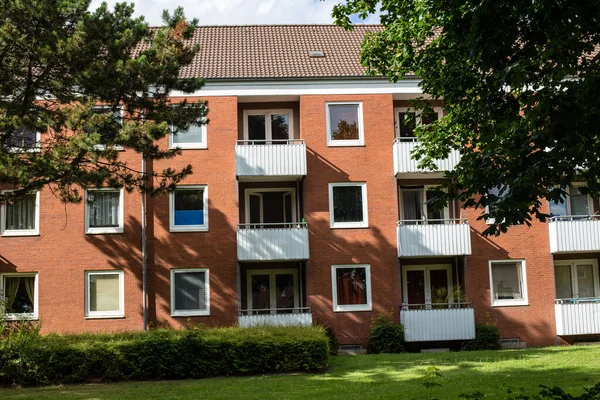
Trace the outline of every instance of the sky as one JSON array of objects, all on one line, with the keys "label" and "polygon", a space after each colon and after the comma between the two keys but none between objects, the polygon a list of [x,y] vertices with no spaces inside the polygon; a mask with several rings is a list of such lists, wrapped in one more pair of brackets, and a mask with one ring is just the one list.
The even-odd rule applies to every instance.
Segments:
[{"label": "sky", "polygon": [[[201,25],[288,24],[329,24],[333,23],[331,12],[334,5],[344,0],[327,0],[323,1],[315,0],[105,0],[111,9],[116,2],[125,1],[135,4],[136,15],[143,15],[152,26],[161,25],[161,16],[164,9],[172,10],[179,6],[183,6],[187,19],[198,18]],[[356,18],[352,22],[369,23],[379,23],[378,17],[370,16],[367,20],[361,21]],[[101,4],[102,0],[92,0],[91,8],[95,9]]]}]

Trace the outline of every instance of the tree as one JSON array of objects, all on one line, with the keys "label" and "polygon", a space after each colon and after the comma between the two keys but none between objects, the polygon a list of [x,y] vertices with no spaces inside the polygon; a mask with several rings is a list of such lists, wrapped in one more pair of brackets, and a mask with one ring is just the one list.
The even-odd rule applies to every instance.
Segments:
[{"label": "tree", "polygon": [[[438,121],[418,128],[416,132],[420,143],[413,155],[419,159],[421,167],[432,166],[432,160],[446,157],[452,149],[461,151],[461,160],[455,170],[446,174],[451,181],[442,185],[434,201],[438,207],[452,199],[464,201],[464,208],[492,206],[496,223],[483,233],[490,234],[505,232],[510,225],[525,223],[529,225],[534,217],[544,222],[548,216],[543,210],[543,199],[564,203],[567,189],[575,180],[588,183],[583,190],[594,197],[600,194],[600,0],[582,2],[557,0],[485,0],[474,2],[467,0],[349,0],[334,8],[333,15],[338,25],[351,29],[350,16],[357,13],[363,18],[379,11],[383,30],[366,35],[360,59],[370,73],[382,75],[396,81],[412,74],[421,78],[420,88],[434,100],[443,100],[446,115]],[[415,110],[428,110],[428,103],[417,98],[414,105]],[[491,213],[483,211],[480,218],[487,218]]]},{"label": "tree", "polygon": [[[206,123],[207,108],[204,102],[172,104],[169,95],[175,89],[189,94],[203,87],[202,79],[182,79],[179,75],[180,69],[190,63],[198,49],[185,43],[194,32],[197,21],[186,21],[181,7],[170,16],[166,11],[163,17],[165,27],[151,29],[142,17],[133,18],[133,5],[117,4],[112,12],[104,2],[96,11],[88,11],[90,0],[0,0],[0,184],[2,189],[15,188],[14,192],[0,194],[0,202],[24,196],[47,185],[64,201],[76,202],[82,198],[78,188],[92,186],[125,187],[129,191],[139,188],[154,193],[167,190],[191,172],[191,165],[179,171],[168,169],[144,175],[124,158],[122,149],[130,149],[151,160],[175,157],[179,151],[158,148],[156,141],[166,135],[169,129],[185,129],[194,123]],[[41,143],[35,144],[36,132],[40,133]]]}]

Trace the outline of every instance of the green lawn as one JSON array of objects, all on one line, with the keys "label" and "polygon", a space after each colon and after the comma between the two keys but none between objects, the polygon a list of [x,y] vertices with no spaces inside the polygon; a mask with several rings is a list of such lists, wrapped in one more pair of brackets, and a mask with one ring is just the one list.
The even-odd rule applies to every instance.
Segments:
[{"label": "green lawn", "polygon": [[[508,386],[515,389],[522,388],[531,393],[537,390],[538,385],[560,386],[570,393],[580,394],[585,386],[590,386],[600,381],[600,346],[560,347],[527,350],[464,352],[454,353],[346,356],[333,357],[330,370],[322,374],[297,374],[220,378],[197,380],[95,384],[23,389],[0,389],[1,399],[115,399],[119,398],[134,399],[309,399],[361,399],[369,398],[386,399],[408,399],[438,397],[442,399],[457,399],[459,394],[479,391],[486,394],[486,398],[505,398]],[[437,379],[441,386],[432,388],[429,393],[423,386],[424,376],[429,366],[438,367],[443,377]]]}]

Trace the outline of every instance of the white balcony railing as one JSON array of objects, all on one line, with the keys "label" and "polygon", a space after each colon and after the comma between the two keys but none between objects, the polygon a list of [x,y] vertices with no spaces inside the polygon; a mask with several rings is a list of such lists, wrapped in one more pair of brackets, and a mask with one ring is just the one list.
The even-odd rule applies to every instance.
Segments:
[{"label": "white balcony railing", "polygon": [[549,228],[550,248],[551,253],[568,253],[583,252],[600,251],[600,219],[596,216],[562,216],[560,217],[552,217],[548,224]]},{"label": "white balcony railing", "polygon": [[471,255],[471,249],[470,228],[467,219],[446,219],[444,220],[402,220],[398,222],[397,233],[398,257],[437,256],[448,256]]},{"label": "white balcony railing", "polygon": [[401,306],[401,322],[404,326],[405,338],[406,342],[435,341],[470,340],[475,338],[475,320],[474,311],[470,303],[463,303],[461,304],[406,305]]},{"label": "white balcony railing", "polygon": [[418,167],[419,162],[413,159],[411,155],[412,150],[417,146],[417,138],[396,138],[393,145],[394,170],[394,174],[397,175],[401,173],[420,173],[442,171],[452,171],[460,159],[460,154],[457,150],[452,150],[447,158],[443,160],[436,160],[435,164],[437,168],[433,171],[429,170],[425,170]]},{"label": "white balcony railing", "polygon": [[246,177],[298,177],[305,176],[307,172],[306,161],[306,146],[303,140],[241,140],[236,142],[235,150],[236,160],[236,175],[241,178]]},{"label": "white balcony railing", "polygon": [[577,335],[600,334],[600,298],[593,298],[591,299],[559,299],[555,301],[555,309],[556,327],[557,335]]},{"label": "white balcony railing", "polygon": [[238,318],[238,325],[243,328],[257,326],[262,326],[266,325],[271,326],[312,326],[312,314],[310,308],[303,308],[284,309],[270,310],[242,310]]},{"label": "white balcony railing", "polygon": [[274,261],[297,260],[305,260],[309,258],[308,230],[306,223],[276,223],[274,224],[242,224],[238,225],[237,239],[237,248],[238,260],[243,261]]}]

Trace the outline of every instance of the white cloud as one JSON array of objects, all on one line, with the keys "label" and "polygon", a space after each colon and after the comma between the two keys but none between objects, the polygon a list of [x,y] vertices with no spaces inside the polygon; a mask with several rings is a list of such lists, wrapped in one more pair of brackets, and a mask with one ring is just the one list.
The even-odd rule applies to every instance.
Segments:
[{"label": "white cloud", "polygon": [[[331,13],[333,6],[342,0],[327,0],[323,1],[313,0],[127,0],[135,4],[136,15],[144,15],[147,21],[152,25],[160,25],[162,12],[165,8],[172,12],[177,6],[182,6],[188,19],[198,18],[201,25],[227,25],[260,24],[333,24]],[[101,0],[92,0],[91,6],[94,10],[100,5]],[[120,0],[105,0],[111,9]],[[369,19],[365,22],[378,23],[378,18]]]}]

